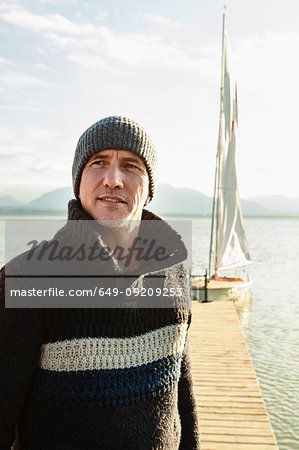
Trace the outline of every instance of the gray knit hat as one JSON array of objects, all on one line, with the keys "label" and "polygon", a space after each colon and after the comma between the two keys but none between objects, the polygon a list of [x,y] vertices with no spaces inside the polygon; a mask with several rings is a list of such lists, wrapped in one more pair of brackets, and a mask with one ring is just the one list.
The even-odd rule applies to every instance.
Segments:
[{"label": "gray knit hat", "polygon": [[157,158],[156,151],[148,135],[142,127],[136,122],[128,118],[120,116],[111,116],[103,119],[90,126],[82,135],[79,140],[75,152],[72,170],[73,188],[75,196],[78,199],[80,182],[83,169],[91,156],[102,150],[109,149],[119,149],[131,151],[141,157],[146,166],[149,178],[149,190],[150,200],[154,195],[157,183],[156,176],[156,170]]}]

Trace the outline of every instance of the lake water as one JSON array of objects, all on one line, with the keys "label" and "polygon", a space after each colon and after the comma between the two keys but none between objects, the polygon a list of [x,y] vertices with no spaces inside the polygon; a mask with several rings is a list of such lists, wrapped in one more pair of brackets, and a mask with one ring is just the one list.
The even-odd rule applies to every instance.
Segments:
[{"label": "lake water", "polygon": [[[245,218],[245,228],[251,256],[253,263],[248,269],[250,276],[254,281],[251,291],[252,295],[250,304],[241,314],[243,329],[265,402],[280,450],[295,450],[299,448],[299,291],[299,218]],[[203,274],[208,264],[208,254],[210,234],[210,218],[198,218],[193,220],[193,273]],[[0,265],[4,262],[3,248],[4,250],[3,222],[0,216]],[[43,215],[34,218],[50,218]]]}]

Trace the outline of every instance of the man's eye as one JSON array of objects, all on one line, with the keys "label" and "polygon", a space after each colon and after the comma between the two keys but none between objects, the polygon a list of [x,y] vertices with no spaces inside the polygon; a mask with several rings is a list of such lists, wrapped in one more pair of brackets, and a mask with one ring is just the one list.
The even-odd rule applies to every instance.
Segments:
[{"label": "man's eye", "polygon": [[138,169],[138,167],[132,164],[128,163],[125,165],[125,167],[130,168]]},{"label": "man's eye", "polygon": [[97,161],[93,161],[91,165],[103,165],[104,163],[104,161],[100,160],[95,160]]}]

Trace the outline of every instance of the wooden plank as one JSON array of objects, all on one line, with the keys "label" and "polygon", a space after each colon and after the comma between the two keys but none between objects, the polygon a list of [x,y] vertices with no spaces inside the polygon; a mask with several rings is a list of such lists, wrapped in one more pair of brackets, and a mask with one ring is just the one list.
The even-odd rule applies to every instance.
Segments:
[{"label": "wooden plank", "polygon": [[264,407],[247,408],[241,407],[224,407],[213,405],[215,406],[200,405],[200,403],[198,407],[200,412],[206,413],[223,414],[230,414],[249,415],[247,414],[254,415],[261,415],[265,416],[266,415],[266,411]]},{"label": "wooden plank", "polygon": [[[235,436],[235,432],[233,427],[228,427],[213,425],[215,426],[205,426],[201,423],[201,432],[208,436],[211,435],[222,435],[231,436],[231,435]],[[255,428],[243,427],[239,427],[238,431],[238,435],[241,436],[254,436],[267,437],[271,437],[273,436],[269,433],[267,428]]]},{"label": "wooden plank", "polygon": [[251,398],[243,397],[230,397],[224,396],[226,397],[218,396],[201,396],[201,395],[197,397],[200,405],[213,406],[229,406],[244,407],[244,408],[248,407],[252,408],[253,407],[259,407],[262,405],[264,408],[264,404],[262,399],[258,397]]},{"label": "wooden plank", "polygon": [[199,411],[200,419],[219,420],[223,420],[228,421],[226,420],[244,421],[269,422],[265,415],[260,415],[248,414],[244,415],[234,414],[232,412],[228,413],[221,413],[216,414],[213,412],[207,412]]},{"label": "wooden plank", "polygon": [[240,435],[236,436],[235,433],[231,434],[211,434],[207,433],[204,435],[202,435],[202,442],[213,442],[230,443],[234,443],[253,444],[251,445],[258,444],[273,444],[273,439],[272,435],[265,436],[247,435]]},{"label": "wooden plank", "polygon": [[233,443],[229,443],[209,442],[203,442],[202,445],[202,450],[253,450],[251,449],[258,450],[275,450],[278,448],[276,444],[255,444]]},{"label": "wooden plank", "polygon": [[226,381],[222,381],[204,380],[198,380],[195,382],[195,386],[199,386],[224,387],[239,388],[243,388],[247,387],[252,389],[252,390],[256,388],[256,384],[254,379],[250,382],[246,382],[246,381],[242,382],[237,380],[232,380],[230,377],[230,379]]},{"label": "wooden plank", "polygon": [[241,420],[233,420],[223,419],[217,420],[215,419],[211,420],[203,418],[202,418],[200,423],[202,431],[205,427],[221,427],[234,428],[249,429],[253,431],[258,430],[268,430],[268,422],[264,422],[258,421],[260,422]]},{"label": "wooden plank", "polygon": [[210,398],[224,396],[229,396],[229,398],[233,398],[242,397],[246,394],[246,398],[260,398],[259,392],[256,390],[250,391],[252,390],[246,389],[248,390],[242,389],[233,389],[224,387],[218,388],[220,387],[206,387],[206,386],[197,389],[198,393],[198,396],[209,396]]},{"label": "wooden plank", "polygon": [[257,450],[278,449],[277,444],[265,406],[256,376],[233,302],[220,302],[201,303],[193,302],[193,319],[190,331],[192,367],[194,382],[194,390],[197,401],[201,427],[202,450]]}]

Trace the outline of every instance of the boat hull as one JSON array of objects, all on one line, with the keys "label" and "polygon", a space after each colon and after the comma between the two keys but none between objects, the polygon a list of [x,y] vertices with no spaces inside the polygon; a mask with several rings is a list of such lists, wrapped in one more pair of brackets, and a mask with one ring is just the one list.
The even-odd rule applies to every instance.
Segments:
[{"label": "boat hull", "polygon": [[231,300],[240,300],[240,298],[247,298],[250,294],[250,288],[252,284],[252,280],[246,280],[229,278],[213,279],[209,279],[205,290],[205,281],[204,277],[197,277],[192,279],[192,285],[191,283],[192,293],[192,299],[200,301],[208,301]]}]

